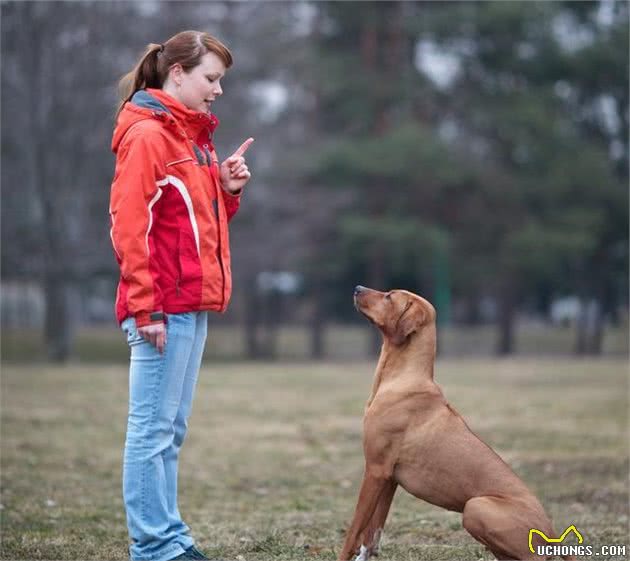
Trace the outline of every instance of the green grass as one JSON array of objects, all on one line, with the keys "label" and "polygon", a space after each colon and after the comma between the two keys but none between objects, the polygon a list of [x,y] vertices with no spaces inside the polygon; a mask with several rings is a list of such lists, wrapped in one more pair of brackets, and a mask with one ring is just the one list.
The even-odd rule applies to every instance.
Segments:
[{"label": "green grass", "polygon": [[[353,511],[362,471],[361,418],[374,367],[374,362],[307,364],[206,363],[200,378],[188,439],[183,449],[180,472],[180,508],[203,550],[212,555],[240,561],[334,559]],[[2,530],[1,559],[127,559],[127,537],[120,485],[127,398],[127,374],[124,365],[75,364],[64,368],[4,364],[2,371],[1,510]],[[628,394],[627,363],[623,360],[444,360],[439,360],[435,375],[452,404],[465,416],[473,429],[502,455],[542,500],[559,530],[574,523],[589,544],[628,544]],[[461,516],[418,501],[398,490],[382,542],[380,561],[490,559],[490,555],[461,528]]]}]

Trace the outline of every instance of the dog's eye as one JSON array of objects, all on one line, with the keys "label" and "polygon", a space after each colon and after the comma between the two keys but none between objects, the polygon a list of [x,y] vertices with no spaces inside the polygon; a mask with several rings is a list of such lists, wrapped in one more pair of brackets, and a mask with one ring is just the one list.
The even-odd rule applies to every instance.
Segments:
[{"label": "dog's eye", "polygon": [[385,298],[389,300],[390,298],[391,300],[391,293],[387,293],[385,297]]}]

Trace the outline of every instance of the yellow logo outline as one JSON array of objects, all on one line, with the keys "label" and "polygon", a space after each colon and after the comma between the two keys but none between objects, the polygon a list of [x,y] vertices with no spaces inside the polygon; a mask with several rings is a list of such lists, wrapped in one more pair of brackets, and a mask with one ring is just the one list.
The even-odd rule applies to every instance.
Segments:
[{"label": "yellow logo outline", "polygon": [[574,525],[570,525],[563,533],[560,538],[550,538],[541,531],[536,529],[530,529],[529,534],[529,538],[528,542],[530,551],[535,554],[536,552],[534,549],[532,542],[533,534],[535,533],[539,535],[546,541],[549,543],[560,543],[564,541],[564,540],[571,531],[573,531],[577,537],[579,545],[583,543],[583,538],[582,534],[578,531]]}]

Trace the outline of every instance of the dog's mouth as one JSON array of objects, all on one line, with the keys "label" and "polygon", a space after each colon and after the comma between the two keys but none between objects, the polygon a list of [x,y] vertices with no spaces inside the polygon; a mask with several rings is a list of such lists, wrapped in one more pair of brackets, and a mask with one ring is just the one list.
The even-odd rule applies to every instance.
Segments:
[{"label": "dog's mouth", "polygon": [[356,295],[353,298],[354,307],[358,312],[367,317],[367,315],[361,308],[361,306]]},{"label": "dog's mouth", "polygon": [[364,310],[362,310],[358,302],[356,296],[354,299],[354,306],[357,311],[362,315],[371,323],[375,325],[377,325],[373,318],[368,315]]}]

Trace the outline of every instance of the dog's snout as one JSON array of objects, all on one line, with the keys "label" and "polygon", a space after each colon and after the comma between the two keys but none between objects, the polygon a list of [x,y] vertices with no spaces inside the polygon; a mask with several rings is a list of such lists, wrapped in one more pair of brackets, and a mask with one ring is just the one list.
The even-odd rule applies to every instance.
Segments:
[{"label": "dog's snout", "polygon": [[359,294],[363,291],[367,289],[366,288],[360,285],[356,285],[354,289],[354,294],[355,296]]}]

